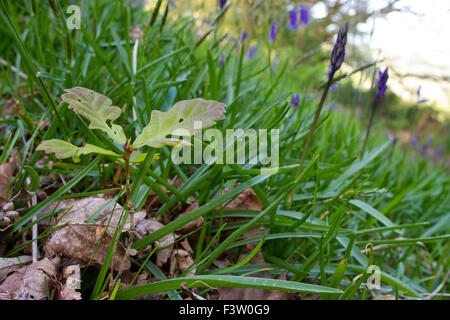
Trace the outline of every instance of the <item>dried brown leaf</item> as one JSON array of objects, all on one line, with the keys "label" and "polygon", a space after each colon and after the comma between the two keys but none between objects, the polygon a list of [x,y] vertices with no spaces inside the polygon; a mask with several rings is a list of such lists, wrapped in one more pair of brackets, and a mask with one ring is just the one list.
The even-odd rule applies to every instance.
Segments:
[{"label": "dried brown leaf", "polygon": [[[155,243],[154,246],[157,246],[159,249],[156,255],[156,265],[160,266],[164,265],[169,259],[173,249],[173,244],[177,236],[176,234],[169,234],[164,236],[162,240]],[[143,237],[156,231],[163,227],[164,225],[155,219],[143,219],[136,222],[136,231],[139,237]],[[153,246],[149,246],[143,251],[147,252],[151,251],[152,247]]]},{"label": "dried brown leaf", "polygon": [[[203,222],[204,221],[202,216],[201,216],[191,221],[182,227],[177,230],[178,232],[182,234],[186,234],[202,226]],[[199,206],[198,202],[193,202],[182,214],[178,215],[177,219],[181,218],[186,215],[195,210],[199,208]]]},{"label": "dried brown leaf", "polygon": [[62,287],[60,293],[60,300],[81,300],[81,293],[75,290],[80,289],[81,281],[80,265],[71,265],[63,268],[63,276],[66,280],[65,284]]},{"label": "dried brown leaf", "polygon": [[[249,188],[244,191],[227,205],[223,210],[236,210],[240,209],[260,211],[263,209],[263,205],[253,189]],[[233,187],[224,190],[224,194],[225,193],[234,188],[240,184],[238,184]]]},{"label": "dried brown leaf", "polygon": [[8,183],[12,180],[12,177],[16,168],[16,163],[17,153],[14,149],[11,154],[11,156],[8,161],[1,164],[0,165],[0,205],[2,205],[6,202],[7,196],[6,194],[7,188]]},{"label": "dried brown leaf", "polygon": [[20,257],[6,258],[0,258],[0,283],[12,272],[17,270],[21,268],[26,264],[32,261],[32,257],[30,256],[18,256]]},{"label": "dried brown leaf", "polygon": [[[190,253],[182,249],[177,249],[172,251],[170,259],[170,268],[169,275],[171,278],[175,277],[181,272],[183,272],[187,270],[194,262],[194,261],[191,256]],[[196,269],[195,271],[195,268],[193,269],[187,273],[187,276],[190,276],[195,275]]]},{"label": "dried brown leaf", "polygon": [[56,268],[60,262],[56,259],[52,261],[45,257],[44,259],[22,268],[9,275],[0,286],[0,299],[13,300],[43,300],[47,298],[47,294],[46,281],[49,289],[52,289],[53,278],[56,277]]},{"label": "dried brown leaf", "polygon": [[[85,197],[87,198],[64,200],[59,203],[54,203],[49,206],[44,213],[56,209],[69,209],[69,213],[62,212],[58,218],[61,218],[55,228],[56,230],[50,236],[46,244],[46,250],[51,253],[55,253],[69,258],[80,259],[84,261],[89,261],[94,254],[99,244],[99,248],[93,259],[95,263],[102,264],[105,258],[116,228],[120,220],[123,210],[120,204],[112,205],[103,212],[94,223],[86,223],[85,220],[89,218],[109,201],[99,197]],[[130,262],[125,247],[118,241],[114,252],[113,261],[114,269],[118,270],[125,257],[124,269],[130,268]],[[124,225],[123,231],[129,231],[129,222]],[[60,229],[57,228],[67,223],[69,223]]]}]

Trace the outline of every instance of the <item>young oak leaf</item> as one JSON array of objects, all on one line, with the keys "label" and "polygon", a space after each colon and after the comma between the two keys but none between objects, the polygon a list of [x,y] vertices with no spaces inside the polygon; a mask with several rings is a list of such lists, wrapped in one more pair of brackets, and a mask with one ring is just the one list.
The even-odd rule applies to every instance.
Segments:
[{"label": "young oak leaf", "polygon": [[[69,108],[73,110],[76,113],[86,118],[91,121],[89,127],[91,129],[98,129],[107,133],[115,141],[122,145],[126,143],[126,138],[122,127],[112,123],[115,120],[119,117],[121,112],[120,108],[116,106],[112,106],[112,101],[108,97],[89,89],[81,87],[75,87],[70,89],[66,89],[66,93],[61,96],[63,101],[69,104]],[[111,128],[108,124],[107,120],[111,120]]]},{"label": "young oak leaf", "polygon": [[[138,150],[135,150],[131,153],[130,158],[130,162],[134,164],[136,164],[144,161],[147,155],[147,153],[143,153]],[[153,164],[155,160],[159,160],[160,158],[160,153],[155,153],[153,156],[152,160],[152,164]]]},{"label": "young oak leaf", "polygon": [[[221,120],[225,119],[225,104],[212,100],[206,100],[199,98],[181,101],[173,106],[170,110],[163,112],[156,110],[152,111],[150,121],[133,143],[132,147],[137,148],[146,145],[155,148],[160,148],[163,144],[174,145],[178,144],[181,140],[168,136],[175,135],[194,135],[194,122],[201,122],[201,128],[209,127],[215,124],[215,120]],[[183,134],[177,134],[181,132]]]},{"label": "young oak leaf", "polygon": [[68,142],[62,140],[56,139],[52,139],[50,140],[45,140],[38,146],[36,150],[40,151],[44,151],[47,153],[55,153],[56,158],[62,159],[72,157],[74,162],[79,162],[80,160],[79,156],[84,154],[95,153],[106,155],[119,157],[119,155],[115,153],[96,146],[91,144],[87,144],[83,147],[78,147]]}]

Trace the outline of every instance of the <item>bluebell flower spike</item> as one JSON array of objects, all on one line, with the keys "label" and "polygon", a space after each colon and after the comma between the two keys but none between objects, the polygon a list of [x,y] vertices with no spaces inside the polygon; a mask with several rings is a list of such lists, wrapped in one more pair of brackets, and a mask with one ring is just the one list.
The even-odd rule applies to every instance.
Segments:
[{"label": "bluebell flower spike", "polygon": [[227,0],[219,0],[219,7],[221,11],[226,4]]},{"label": "bluebell flower spike", "polygon": [[376,102],[377,102],[382,98],[385,93],[387,89],[387,81],[389,77],[388,72],[388,68],[386,68],[384,72],[381,72],[381,70],[378,71],[379,76],[377,86],[378,84],[378,88],[376,96]]},{"label": "bluebell flower spike", "polygon": [[294,94],[296,95],[292,96],[291,103],[292,107],[296,107],[295,108],[299,106],[300,104],[300,95],[298,94]]},{"label": "bluebell flower spike", "polygon": [[347,40],[347,35],[349,26],[347,21],[344,26],[339,29],[338,35],[331,54],[328,76],[330,80],[333,78],[334,74],[338,71],[342,64],[345,58],[345,48]]},{"label": "bluebell flower spike", "polygon": [[271,26],[270,27],[269,41],[275,41],[276,39],[276,29],[278,25],[278,23],[276,22],[272,22]]},{"label": "bluebell flower spike", "polygon": [[286,28],[290,30],[297,30],[299,27],[297,15],[297,10],[295,7],[294,9],[290,11],[290,18],[289,23]]},{"label": "bluebell flower spike", "polygon": [[305,25],[309,25],[309,10],[307,6],[303,4],[301,4],[300,7],[300,22]]}]

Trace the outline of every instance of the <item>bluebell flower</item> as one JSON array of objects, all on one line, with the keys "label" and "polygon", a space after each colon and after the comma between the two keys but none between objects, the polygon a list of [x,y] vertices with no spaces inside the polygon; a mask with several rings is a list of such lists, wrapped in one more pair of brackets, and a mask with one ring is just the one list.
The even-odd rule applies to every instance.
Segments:
[{"label": "bluebell flower", "polygon": [[203,27],[205,24],[210,25],[211,25],[213,21],[210,19],[202,19],[201,27]]},{"label": "bluebell flower", "polygon": [[419,86],[417,90],[418,103],[417,101],[418,104],[429,102],[428,101],[427,99],[420,99],[421,91],[421,86]]},{"label": "bluebell flower", "polygon": [[240,39],[240,43],[243,43],[247,37],[247,35],[248,35],[246,31],[244,30],[241,35]]},{"label": "bluebell flower", "polygon": [[432,143],[432,138],[430,137],[428,137],[427,141],[422,144],[421,153],[423,156],[427,156],[428,154],[428,149]]},{"label": "bluebell flower", "polygon": [[257,50],[257,46],[253,46],[249,48],[247,55],[248,59],[252,59],[256,56]]},{"label": "bluebell flower", "polygon": [[338,89],[338,85],[335,81],[330,87],[330,90],[333,91],[337,91]]},{"label": "bluebell flower", "polygon": [[241,34],[239,38],[239,40],[235,37],[233,35],[232,40],[235,44],[235,47],[238,48],[239,48],[242,43],[244,42],[248,35],[246,31],[244,30]]},{"label": "bluebell flower", "polygon": [[174,0],[170,0],[169,3],[172,8],[176,10],[177,9],[178,9],[177,5],[175,4]]},{"label": "bluebell flower", "polygon": [[275,41],[276,39],[276,28],[278,27],[278,23],[276,22],[272,22],[271,26],[270,27],[269,41]]},{"label": "bluebell flower", "polygon": [[398,141],[398,139],[397,134],[395,133],[393,133],[392,138],[392,143],[394,147],[397,143]]},{"label": "bluebell flower", "polygon": [[300,95],[298,94],[296,94],[292,96],[291,102],[291,106],[294,107],[298,107],[300,104]]},{"label": "bluebell flower", "polygon": [[227,0],[219,0],[219,7],[221,11],[226,4]]},{"label": "bluebell flower", "polygon": [[345,56],[345,48],[347,40],[348,26],[347,21],[344,26],[339,29],[338,35],[331,54],[329,70],[328,75],[330,81],[334,75],[338,70],[341,66],[344,60]]},{"label": "bluebell flower", "polygon": [[411,139],[410,141],[410,145],[415,148],[417,146],[418,140],[418,135],[416,132]]},{"label": "bluebell flower", "polygon": [[295,30],[299,28],[299,26],[297,16],[297,9],[295,8],[291,11],[290,12],[290,19],[289,23],[286,28],[291,30]]},{"label": "bluebell flower", "polygon": [[379,77],[377,85],[378,85],[378,90],[376,96],[376,102],[378,102],[382,97],[386,91],[387,89],[387,81],[389,77],[388,72],[388,68],[386,68],[384,72],[381,72],[381,70],[378,71]]},{"label": "bluebell flower", "polygon": [[224,66],[225,62],[225,54],[222,52],[219,58],[219,67],[222,68]]},{"label": "bluebell flower", "polygon": [[336,105],[335,101],[331,102],[331,103],[329,107],[329,111],[332,112],[334,109]]},{"label": "bluebell flower", "polygon": [[302,4],[300,6],[300,19],[301,23],[305,25],[309,25],[309,11],[308,7]]},{"label": "bluebell flower", "polygon": [[442,154],[444,150],[444,146],[442,145],[438,147],[434,150],[433,155],[433,159],[436,161],[438,161],[442,159]]}]

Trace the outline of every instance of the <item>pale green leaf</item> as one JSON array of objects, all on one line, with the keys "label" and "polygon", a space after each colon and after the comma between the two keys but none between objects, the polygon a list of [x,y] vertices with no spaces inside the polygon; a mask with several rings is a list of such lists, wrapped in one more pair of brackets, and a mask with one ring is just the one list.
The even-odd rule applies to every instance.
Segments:
[{"label": "pale green leaf", "polygon": [[37,148],[36,150],[40,151],[44,151],[47,153],[55,153],[56,158],[62,159],[72,157],[76,155],[77,151],[78,148],[74,145],[68,142],[61,140],[56,139],[52,139],[50,140],[46,140],[41,143]]},{"label": "pale green leaf", "polygon": [[[132,152],[130,156],[130,162],[133,163],[139,163],[143,161],[146,157],[147,153],[141,153],[140,151],[136,150]],[[153,155],[152,162],[152,163],[156,160],[160,159],[160,153],[156,153]]]},{"label": "pale green leaf", "polygon": [[55,153],[56,158],[62,159],[72,157],[75,163],[79,161],[79,156],[81,155],[93,153],[119,157],[119,155],[113,152],[96,146],[88,143],[85,147],[78,147],[68,142],[62,140],[54,139],[43,141],[37,148],[38,151],[44,151],[47,153]]},{"label": "pale green leaf", "polygon": [[86,146],[78,148],[80,154],[85,154],[94,153],[112,156],[119,157],[119,155],[113,152],[99,147],[91,144],[86,144]]},{"label": "pale green leaf", "polygon": [[[198,123],[200,128],[205,128],[214,125],[216,120],[221,120],[225,119],[224,113],[225,111],[225,104],[212,100],[206,100],[199,98],[195,99],[180,101],[173,106],[170,110],[163,112],[156,110],[152,111],[150,122],[143,130],[141,134],[137,137],[132,146],[136,148],[145,145],[155,148],[159,148],[164,144],[175,145],[181,141],[176,137],[170,137],[173,135],[194,135],[194,123]],[[183,134],[178,133],[183,131]]]},{"label": "pale green leaf", "polygon": [[[75,87],[70,89],[66,89],[66,93],[62,95],[62,100],[70,105],[68,107],[76,113],[90,120],[89,129],[98,129],[107,133],[112,139],[121,144],[126,144],[126,138],[122,127],[112,123],[115,120],[119,117],[121,112],[120,108],[116,106],[112,106],[112,101],[107,97],[90,89],[79,87]],[[107,122],[108,119],[112,122],[110,127]]]}]

